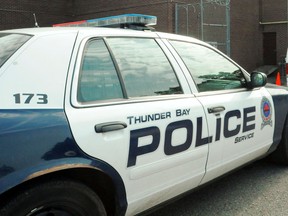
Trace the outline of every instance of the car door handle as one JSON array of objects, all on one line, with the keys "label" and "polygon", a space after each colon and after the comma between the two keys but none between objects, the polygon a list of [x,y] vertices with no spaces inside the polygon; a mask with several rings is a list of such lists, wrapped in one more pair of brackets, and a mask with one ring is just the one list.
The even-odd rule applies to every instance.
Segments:
[{"label": "car door handle", "polygon": [[114,122],[111,122],[103,123],[95,125],[95,132],[98,133],[102,133],[106,132],[119,130],[124,129],[127,127],[127,124],[123,122],[119,122],[118,121]]},{"label": "car door handle", "polygon": [[208,108],[208,113],[219,113],[225,110],[225,107],[223,106],[216,106],[218,107],[214,107]]}]

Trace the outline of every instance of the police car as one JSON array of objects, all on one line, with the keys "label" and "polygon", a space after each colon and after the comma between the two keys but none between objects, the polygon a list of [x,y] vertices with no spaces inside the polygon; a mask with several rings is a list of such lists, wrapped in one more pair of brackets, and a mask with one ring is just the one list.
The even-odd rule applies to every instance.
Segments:
[{"label": "police car", "polygon": [[259,72],[248,73],[236,63],[210,45],[189,37],[149,31],[139,31],[124,29],[78,27],[64,28],[57,27],[0,31],[0,212],[1,216],[75,215],[80,216],[101,215],[133,215],[141,213],[175,197],[204,184],[236,168],[272,153],[272,157],[284,164],[288,164],[287,114],[288,92],[284,87],[266,86],[266,76]]}]

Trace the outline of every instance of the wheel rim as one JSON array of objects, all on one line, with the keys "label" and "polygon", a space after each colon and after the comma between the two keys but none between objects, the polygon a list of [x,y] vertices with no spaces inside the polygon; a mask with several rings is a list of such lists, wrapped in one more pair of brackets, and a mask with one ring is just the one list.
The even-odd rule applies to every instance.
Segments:
[{"label": "wheel rim", "polygon": [[71,216],[82,215],[82,214],[77,212],[74,208],[69,206],[62,205],[60,206],[42,206],[34,209],[29,213],[25,216]]}]

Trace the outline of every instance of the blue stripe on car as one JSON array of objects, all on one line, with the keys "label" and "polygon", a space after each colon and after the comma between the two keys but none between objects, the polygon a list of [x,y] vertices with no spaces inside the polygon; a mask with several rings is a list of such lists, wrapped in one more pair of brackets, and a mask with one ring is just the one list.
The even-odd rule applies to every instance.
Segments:
[{"label": "blue stripe on car", "polygon": [[275,111],[275,117],[273,141],[273,143],[270,148],[268,152],[269,153],[275,150],[279,144],[282,138],[283,129],[285,128],[284,125],[287,117],[288,111],[288,95],[286,94],[279,94],[279,90],[282,89],[287,91],[287,88],[273,85],[267,83],[266,88],[268,90],[272,97]]},{"label": "blue stripe on car", "polygon": [[117,171],[106,163],[88,156],[81,151],[75,142],[71,133],[69,125],[63,110],[59,109],[23,109],[21,110],[0,110],[0,194],[21,183],[35,174],[47,169],[67,164],[80,164],[92,166],[104,172],[109,175],[114,183],[120,205],[120,212],[125,212],[127,207],[126,194],[123,181]]}]

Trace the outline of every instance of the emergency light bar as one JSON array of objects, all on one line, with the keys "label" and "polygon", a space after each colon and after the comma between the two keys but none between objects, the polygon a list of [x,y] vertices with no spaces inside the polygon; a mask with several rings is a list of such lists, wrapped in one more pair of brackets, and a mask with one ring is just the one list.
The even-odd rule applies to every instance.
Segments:
[{"label": "emergency light bar", "polygon": [[138,14],[124,14],[122,15],[106,17],[88,20],[84,20],[80,21],[63,23],[58,24],[54,24],[53,27],[111,27],[126,28],[139,29],[143,30],[143,26],[145,31],[146,27],[148,29],[152,29],[148,27],[157,24],[157,17],[155,16],[146,15]]}]

